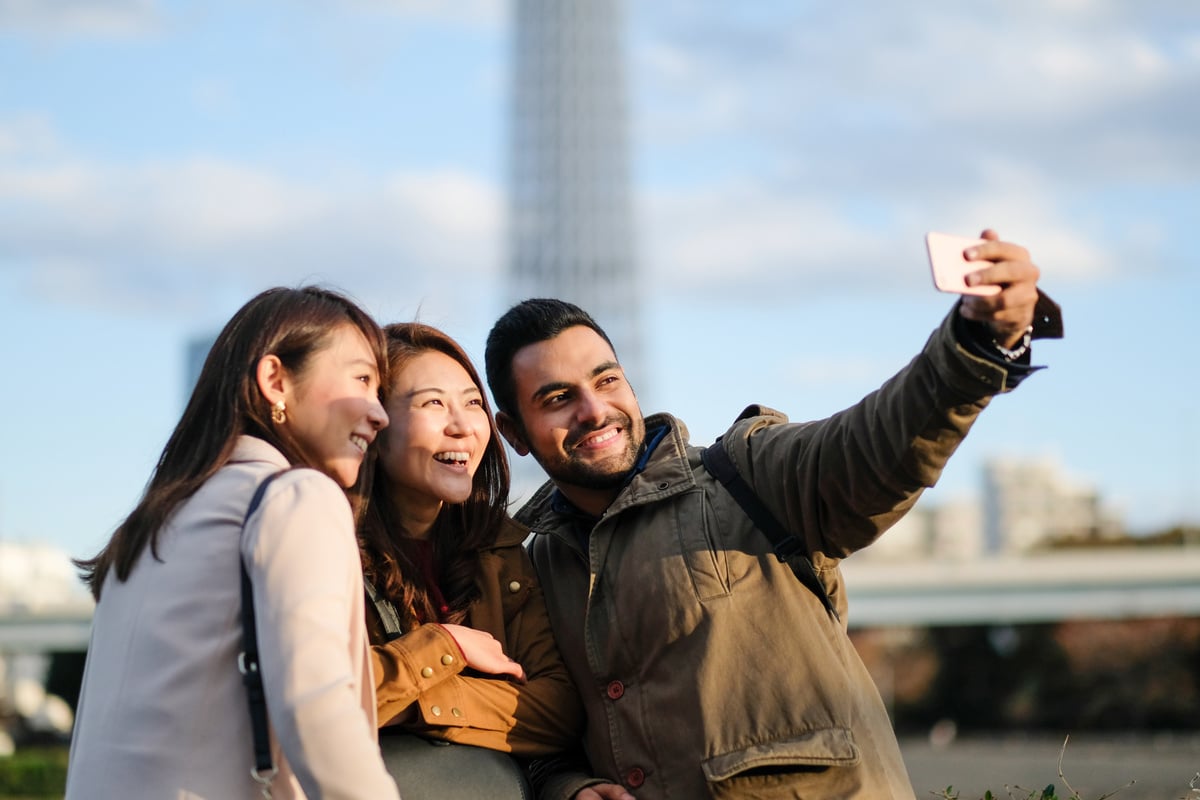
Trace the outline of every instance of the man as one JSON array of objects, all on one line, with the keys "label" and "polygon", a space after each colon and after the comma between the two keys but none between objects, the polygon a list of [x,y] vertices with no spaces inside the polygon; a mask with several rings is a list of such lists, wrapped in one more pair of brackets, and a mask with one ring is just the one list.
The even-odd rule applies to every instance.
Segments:
[{"label": "man", "polygon": [[726,452],[754,494],[799,541],[818,579],[808,587],[772,552],[771,543],[704,464],[681,421],[665,414],[644,418],[606,334],[583,310],[558,300],[528,300],[510,309],[493,327],[487,341],[486,368],[501,432],[519,455],[532,454],[551,479],[516,516],[537,534],[530,545],[562,654],[587,707],[586,754],[596,777],[561,770],[547,779],[543,796],[584,800],[735,798],[914,798],[885,707],[847,635],[838,560],[868,544],[911,508],[924,488],[934,485],[950,455],[993,395],[1010,390],[1031,372],[1029,340],[1062,334],[1058,307],[1036,289],[1039,273],[1025,250],[985,231],[985,241],[966,252],[982,266],[968,282],[1000,285],[998,295],[965,295],[911,363],[860,403],[823,421],[792,425],[779,413],[752,405],[721,438]]}]

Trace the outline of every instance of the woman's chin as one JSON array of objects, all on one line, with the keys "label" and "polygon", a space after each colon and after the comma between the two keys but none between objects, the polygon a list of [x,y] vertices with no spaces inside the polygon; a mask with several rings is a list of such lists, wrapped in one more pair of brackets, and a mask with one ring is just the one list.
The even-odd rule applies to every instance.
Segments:
[{"label": "woman's chin", "polygon": [[463,485],[445,485],[437,487],[436,495],[438,500],[446,504],[460,504],[466,502],[471,496],[473,488],[469,481]]}]

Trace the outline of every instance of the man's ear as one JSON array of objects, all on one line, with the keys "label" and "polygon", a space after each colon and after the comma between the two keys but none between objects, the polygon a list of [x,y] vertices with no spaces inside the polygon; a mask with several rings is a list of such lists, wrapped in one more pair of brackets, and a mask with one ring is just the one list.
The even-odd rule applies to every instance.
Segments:
[{"label": "man's ear", "polygon": [[277,401],[285,399],[287,388],[287,373],[280,359],[275,354],[268,354],[259,360],[256,370],[256,379],[261,392],[267,401],[268,405],[274,405]]},{"label": "man's ear", "polygon": [[511,415],[501,411],[496,414],[496,424],[500,433],[518,455],[525,456],[529,454],[530,450],[525,440],[521,427]]}]

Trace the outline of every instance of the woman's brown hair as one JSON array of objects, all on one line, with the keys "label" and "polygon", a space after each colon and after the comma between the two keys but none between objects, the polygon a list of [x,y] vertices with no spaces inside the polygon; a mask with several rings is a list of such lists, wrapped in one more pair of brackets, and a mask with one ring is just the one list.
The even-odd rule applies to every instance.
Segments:
[{"label": "woman's brown hair", "polygon": [[[270,408],[257,383],[257,365],[264,356],[274,353],[293,376],[302,376],[312,356],[328,344],[335,329],[350,324],[362,333],[374,353],[383,385],[387,379],[387,351],[381,329],[370,316],[345,296],[327,289],[311,286],[299,288],[278,287],[261,292],[236,312],[217,337],[205,361],[188,404],[162,452],[139,503],[117,529],[107,544],[94,558],[75,562],[97,601],[107,575],[113,570],[117,580],[125,581],[147,545],[155,559],[161,529],[169,516],[227,461],[239,436],[246,434],[264,439],[283,453],[290,463],[319,468],[284,426],[272,425]],[[361,497],[366,480],[361,473],[358,484],[347,491],[353,505]]]},{"label": "woman's brown hair", "polygon": [[[366,512],[360,525],[360,544],[365,576],[398,609],[404,629],[410,629],[421,621],[443,620],[459,624],[465,620],[470,603],[478,597],[477,577],[480,551],[494,542],[506,518],[509,487],[508,463],[479,374],[462,348],[450,337],[434,327],[414,322],[385,326],[391,381],[399,376],[407,363],[420,354],[432,351],[442,353],[460,364],[480,391],[491,434],[479,467],[474,476],[471,495],[463,504],[444,504],[431,530],[438,585],[448,609],[443,612],[435,607],[424,575],[409,559],[399,540],[405,534],[391,510],[390,481],[380,462],[376,464]],[[381,432],[381,441],[386,443],[387,429]]]}]

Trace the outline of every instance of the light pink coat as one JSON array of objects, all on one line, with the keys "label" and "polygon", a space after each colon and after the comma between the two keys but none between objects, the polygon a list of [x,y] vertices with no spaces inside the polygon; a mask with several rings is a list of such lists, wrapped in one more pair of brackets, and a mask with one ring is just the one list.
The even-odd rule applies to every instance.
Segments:
[{"label": "light pink coat", "polygon": [[275,480],[243,533],[241,524],[252,495],[262,479],[289,466],[281,454],[261,439],[241,437],[230,461],[179,508],[160,535],[158,561],[146,550],[125,583],[108,576],[97,608],[71,749],[66,798],[70,800],[141,797],[234,800],[261,797],[251,775],[253,749],[246,695],[236,663],[241,647],[239,559],[245,558],[254,588],[258,634],[277,774],[272,786],[274,798],[398,798],[398,791],[382,765],[376,738],[376,712],[364,620],[362,574],[350,508],[341,489],[329,477],[312,470],[293,470]]}]

